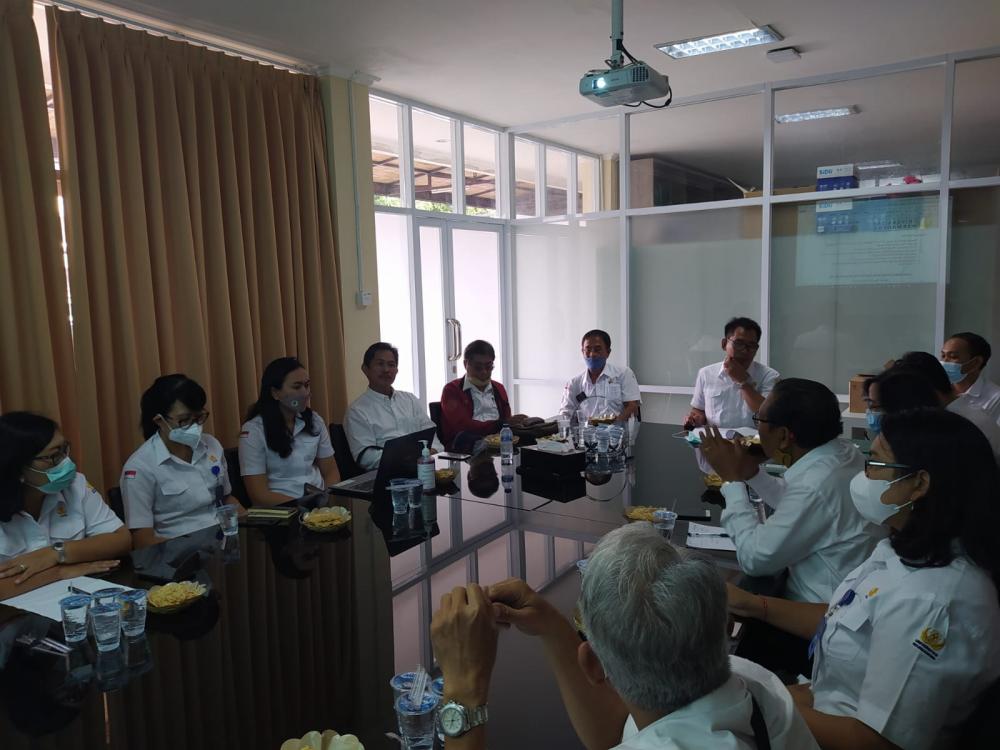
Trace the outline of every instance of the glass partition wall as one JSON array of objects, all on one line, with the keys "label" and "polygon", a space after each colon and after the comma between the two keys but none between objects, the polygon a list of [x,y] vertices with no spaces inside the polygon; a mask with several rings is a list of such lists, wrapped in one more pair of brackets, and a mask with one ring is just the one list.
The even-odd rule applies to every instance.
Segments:
[{"label": "glass partition wall", "polygon": [[[759,358],[785,375],[819,379],[846,400],[849,379],[911,349],[936,352],[947,332],[970,329],[1000,343],[1000,140],[1000,99],[993,84],[1000,75],[1000,50],[990,50],[684,99],[663,110],[604,110],[546,123],[497,129],[495,218],[464,215],[468,201],[450,203],[448,220],[496,222],[502,235],[500,274],[504,380],[518,409],[544,415],[555,413],[565,380],[582,369],[578,337],[590,327],[605,328],[613,337],[611,360],[632,366],[644,391],[643,419],[674,422],[686,413],[698,368],[719,359],[723,324],[734,315],[750,315],[765,327]],[[378,210],[421,220],[406,153],[414,131],[404,120],[397,139],[383,126],[373,167],[386,183]],[[466,176],[459,137],[441,175]],[[413,304],[390,273],[386,288],[401,308]],[[435,179],[455,197],[469,193],[468,185],[446,185],[444,176]],[[409,106],[401,101],[387,112],[403,122]],[[387,244],[396,241],[398,229],[384,222]]]}]

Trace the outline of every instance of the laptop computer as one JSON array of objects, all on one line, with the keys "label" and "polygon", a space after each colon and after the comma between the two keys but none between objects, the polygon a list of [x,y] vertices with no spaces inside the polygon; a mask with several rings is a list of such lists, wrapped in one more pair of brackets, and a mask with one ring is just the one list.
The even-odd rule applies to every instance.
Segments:
[{"label": "laptop computer", "polygon": [[430,446],[437,428],[431,427],[420,431],[392,439],[386,442],[382,451],[380,463],[377,469],[330,486],[327,490],[333,494],[366,499],[372,499],[378,495],[387,494],[387,489],[390,479],[401,478],[415,478],[417,474],[417,461],[422,451],[421,440],[426,440]]}]

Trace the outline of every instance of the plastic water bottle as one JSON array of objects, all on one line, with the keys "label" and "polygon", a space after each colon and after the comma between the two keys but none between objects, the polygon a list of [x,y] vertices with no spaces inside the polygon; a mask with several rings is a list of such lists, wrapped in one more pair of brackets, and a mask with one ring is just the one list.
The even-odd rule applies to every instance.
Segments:
[{"label": "plastic water bottle", "polygon": [[513,468],[512,463],[502,465],[501,476],[501,480],[505,495],[510,495],[512,492],[514,473]]},{"label": "plastic water bottle", "polygon": [[500,452],[502,465],[511,465],[513,462],[513,433],[509,425],[504,424],[500,432]]},{"label": "plastic water bottle", "polygon": [[748,487],[748,497],[759,522],[763,524],[767,519],[766,510],[763,501],[758,494]]}]

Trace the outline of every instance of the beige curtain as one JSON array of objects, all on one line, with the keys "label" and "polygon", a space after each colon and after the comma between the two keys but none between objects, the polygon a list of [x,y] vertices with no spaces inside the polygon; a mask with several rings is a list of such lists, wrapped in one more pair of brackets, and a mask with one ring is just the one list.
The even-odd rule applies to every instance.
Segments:
[{"label": "beige curtain", "polygon": [[343,334],[319,81],[50,7],[48,13],[70,261],[77,374],[83,394],[80,403],[85,469],[106,487],[117,483],[121,465],[139,443],[139,396],[157,375],[183,370],[207,389],[212,420],[205,426],[227,446],[235,446],[244,411],[256,397],[261,369],[274,357],[298,354],[311,372],[314,409],[328,421],[339,420],[346,405]]},{"label": "beige curtain", "polygon": [[29,0],[0,0],[0,412],[25,408],[42,412],[60,421],[67,436],[76,439],[76,419],[73,368],[73,354],[57,204],[56,178],[47,111],[41,58]]}]

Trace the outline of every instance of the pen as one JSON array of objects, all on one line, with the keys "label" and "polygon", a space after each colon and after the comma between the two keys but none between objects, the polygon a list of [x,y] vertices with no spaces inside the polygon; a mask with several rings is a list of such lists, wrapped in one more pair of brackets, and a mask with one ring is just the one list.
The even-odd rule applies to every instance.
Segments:
[{"label": "pen", "polygon": [[689,532],[687,536],[693,536],[716,537],[729,537],[729,533],[711,533],[693,532]]}]

